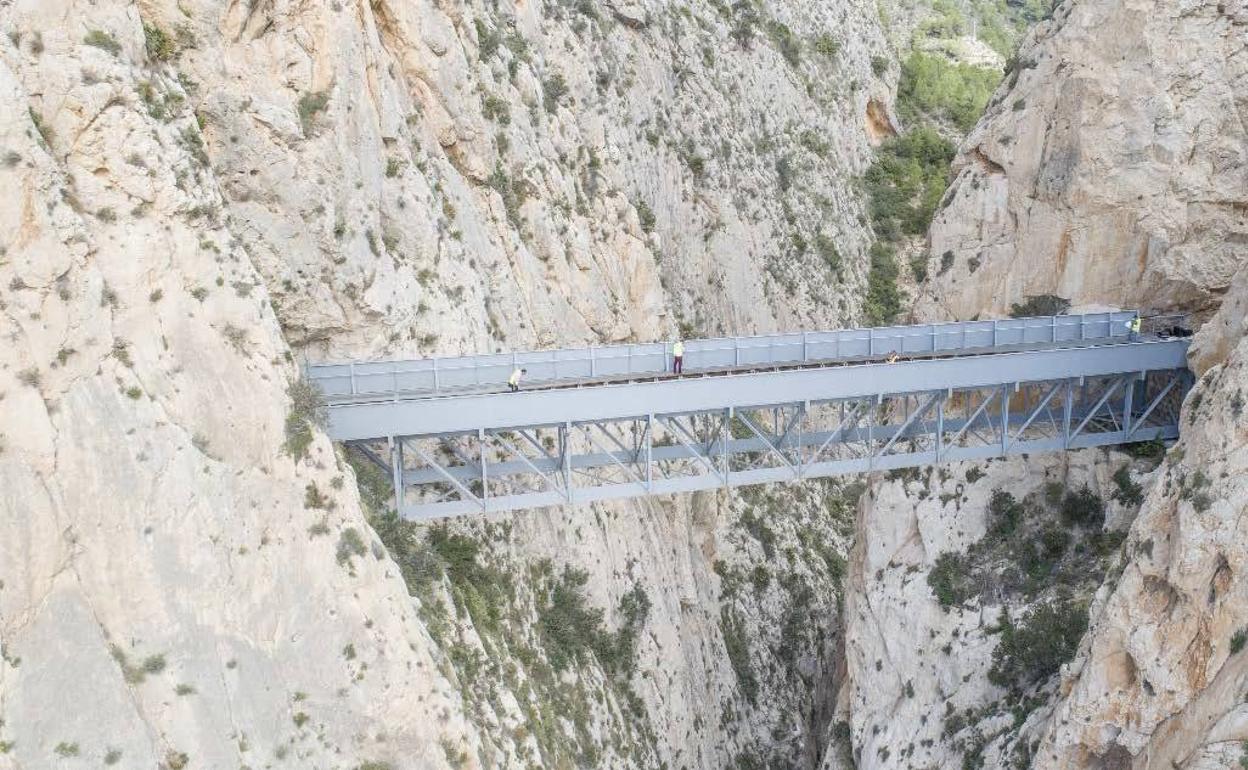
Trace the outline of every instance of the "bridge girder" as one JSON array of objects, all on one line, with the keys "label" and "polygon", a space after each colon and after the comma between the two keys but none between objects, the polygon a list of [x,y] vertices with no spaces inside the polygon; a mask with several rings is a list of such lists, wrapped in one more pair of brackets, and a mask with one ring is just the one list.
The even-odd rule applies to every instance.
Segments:
[{"label": "bridge girder", "polygon": [[[772,482],[787,482],[940,463],[1177,438],[1180,406],[1192,377],[1184,368],[891,393],[771,403],[556,423],[527,424],[426,435],[397,436],[386,439],[398,510],[404,518],[421,519],[677,493]],[[377,462],[381,453],[377,441],[352,442]]]}]

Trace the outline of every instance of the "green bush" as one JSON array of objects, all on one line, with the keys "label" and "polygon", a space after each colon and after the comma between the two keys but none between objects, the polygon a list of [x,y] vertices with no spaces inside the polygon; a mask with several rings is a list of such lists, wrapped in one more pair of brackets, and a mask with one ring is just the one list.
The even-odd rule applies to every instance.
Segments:
[{"label": "green bush", "polygon": [[538,604],[538,626],[544,641],[548,659],[555,671],[564,671],[570,664],[585,662],[585,656],[598,648],[603,632],[603,610],[588,606],[583,590],[588,580],[588,572],[567,567]]},{"label": "green bush", "polygon": [[791,67],[796,68],[800,65],[801,42],[788,26],[781,22],[773,20],[767,24],[767,33],[772,43]]},{"label": "green bush", "polygon": [[969,565],[965,557],[955,552],[944,552],[939,555],[927,578],[928,583],[941,606],[945,608],[963,603],[973,594],[973,583],[969,574]]},{"label": "green bush", "polygon": [[39,136],[41,143],[45,149],[50,149],[53,141],[54,135],[52,128],[45,121],[41,113],[37,112],[32,108],[28,107],[28,114]]},{"label": "green bush", "polygon": [[822,33],[815,38],[811,44],[812,50],[824,57],[833,58],[839,53],[841,46],[840,42],[829,33]]},{"label": "green bush", "polygon": [[1060,315],[1065,313],[1071,306],[1070,301],[1059,296],[1046,294],[1027,296],[1022,303],[1015,303],[1011,305],[1010,316],[1014,318],[1023,318],[1027,317]]},{"label": "green bush", "polygon": [[1092,528],[1099,528],[1104,525],[1105,509],[1104,501],[1085,484],[1078,490],[1071,492],[1067,492],[1062,501],[1061,514],[1063,521],[1071,525],[1079,525]]},{"label": "green bush", "polygon": [[[499,629],[506,598],[503,588],[505,580],[498,570],[483,563],[480,558],[480,545],[471,537],[451,531],[446,525],[440,525],[428,530],[428,545],[437,556],[451,585],[451,595],[457,606],[469,615],[479,632],[484,631],[491,632]],[[407,551],[411,560],[410,567],[417,580],[433,579],[437,566],[428,563],[418,549]]]},{"label": "green bush", "polygon": [[83,40],[85,44],[102,49],[115,56],[121,51],[121,45],[112,34],[98,29],[93,29],[86,34]]},{"label": "green bush", "polygon": [[293,382],[288,386],[287,393],[291,400],[291,404],[285,423],[285,438],[284,451],[297,461],[306,457],[314,437],[313,428],[325,428],[328,421],[327,407],[322,393],[316,385],[302,378]]},{"label": "green bush", "polygon": [[565,79],[561,74],[556,73],[542,83],[543,93],[543,101],[546,111],[553,114],[557,110],[560,103],[569,90]]},{"label": "green bush", "polygon": [[1248,641],[1248,629],[1241,628],[1232,635],[1229,648],[1230,654],[1238,654],[1245,646]]},{"label": "green bush", "polygon": [[492,57],[497,51],[502,41],[502,36],[498,31],[488,27],[479,19],[474,19],[475,30],[477,34],[479,51],[478,53],[480,61],[485,61]]},{"label": "green bush", "polygon": [[146,51],[149,58],[159,61],[169,61],[176,54],[176,46],[173,38],[157,25],[150,25],[144,22],[143,26]]},{"label": "green bush", "polygon": [[998,538],[1004,538],[1014,533],[1023,517],[1024,507],[1022,503],[1016,500],[1012,494],[1003,490],[998,490],[993,493],[988,506],[988,520],[989,534]]},{"label": "green bush", "polygon": [[775,168],[779,187],[781,191],[788,191],[792,185],[797,172],[789,157],[786,155],[779,158],[775,162]]},{"label": "green bush", "polygon": [[1001,77],[1001,73],[995,70],[951,61],[941,54],[932,54],[915,51],[903,62],[898,86],[897,105],[902,119],[912,123],[920,122],[923,116],[949,121],[961,131],[969,131],[981,115]]},{"label": "green bush", "polygon": [[509,107],[506,101],[496,95],[487,93],[482,100],[482,115],[488,120],[494,121],[504,126],[510,123]]},{"label": "green bush", "polygon": [[884,244],[877,242],[871,246],[866,303],[864,305],[864,316],[867,324],[873,326],[881,326],[893,323],[901,309],[902,294],[897,285],[899,270],[893,250]]},{"label": "green bush", "polygon": [[359,532],[354,527],[348,527],[342,531],[337,545],[336,554],[337,562],[341,565],[346,566],[350,565],[352,558],[358,556],[364,556],[368,551]]},{"label": "green bush", "polygon": [[751,3],[737,0],[732,7],[735,17],[730,35],[738,44],[741,48],[749,50],[752,46],[759,20],[758,12]]},{"label": "green bush", "polygon": [[814,246],[816,252],[821,258],[830,271],[836,273],[840,272],[842,265],[841,257],[837,248],[833,240],[822,232],[815,235]]},{"label": "green bush", "polygon": [[644,233],[649,233],[654,230],[656,223],[656,217],[650,206],[644,201],[639,200],[635,205],[637,212],[640,225]]},{"label": "green bush", "polygon": [[1112,478],[1117,488],[1112,497],[1124,505],[1131,506],[1139,506],[1143,501],[1143,488],[1131,478],[1129,465],[1124,465],[1115,471]]},{"label": "green bush", "polygon": [[757,703],[759,684],[750,659],[749,641],[746,635],[743,621],[725,606],[721,611],[721,619],[720,626],[728,658],[737,680],[738,686],[746,699],[752,705]]},{"label": "green bush", "polygon": [[301,125],[305,136],[311,136],[316,116],[327,107],[329,99],[328,91],[304,93],[300,98],[298,104],[298,113]]},{"label": "green bush", "polygon": [[988,675],[990,682],[1017,691],[1044,680],[1056,673],[1062,664],[1072,657],[1087,626],[1088,619],[1086,606],[1069,600],[1041,604],[1028,612],[1016,626],[1003,610],[1001,626],[1001,641],[993,653],[993,663]]},{"label": "green bush", "polygon": [[921,235],[925,232],[949,182],[949,167],[955,152],[953,145],[929,127],[922,127],[887,141],[879,149],[876,160],[864,176],[873,228],[878,238],[888,241],[897,241],[904,235]]},{"label": "green bush", "polygon": [[622,618],[621,626],[616,633],[606,635],[600,643],[598,653],[604,668],[611,675],[628,679],[635,673],[637,665],[637,647],[641,632],[648,618],[652,603],[640,585],[635,583],[633,589],[623,595],[619,601],[618,610]]},{"label": "green bush", "polygon": [[1071,540],[1071,534],[1066,530],[1054,524],[1043,528],[1037,535],[1021,538],[1010,544],[1009,556],[1022,571],[1025,580],[1023,587],[1026,593],[1033,594],[1050,582]]},{"label": "green bush", "polygon": [[1150,441],[1142,442],[1131,444],[1124,444],[1117,448],[1137,459],[1160,459],[1166,456],[1166,444],[1159,439],[1155,438]]}]

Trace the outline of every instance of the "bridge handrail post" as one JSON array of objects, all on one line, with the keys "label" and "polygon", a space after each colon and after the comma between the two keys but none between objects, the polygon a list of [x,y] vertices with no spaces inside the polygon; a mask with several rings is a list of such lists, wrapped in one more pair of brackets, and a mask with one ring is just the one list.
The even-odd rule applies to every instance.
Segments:
[{"label": "bridge handrail post", "polygon": [[875,352],[874,347],[874,342],[875,338],[874,331],[874,327],[869,327],[868,330],[868,356],[874,356]]},{"label": "bridge handrail post", "polygon": [[937,349],[936,345],[937,331],[936,324],[929,324],[930,334],[930,352],[935,353]]},{"label": "bridge handrail post", "polygon": [[996,347],[998,343],[998,327],[999,319],[993,319],[992,336],[992,347]]},{"label": "bridge handrail post", "polygon": [[1057,316],[1055,315],[1051,317],[1051,326],[1050,330],[1051,334],[1050,342],[1054,344],[1057,342],[1056,335],[1057,337]]},{"label": "bridge handrail post", "polygon": [[808,351],[808,342],[807,338],[808,332],[804,331],[802,333],[802,358],[803,364],[809,360]]},{"label": "bridge handrail post", "polygon": [[739,338],[735,337],[733,338],[734,360],[734,366],[740,366],[740,353]]},{"label": "bridge handrail post", "polygon": [[349,365],[350,381],[350,391],[351,395],[357,395],[357,387],[355,369],[355,363],[351,362]]},{"label": "bridge handrail post", "polygon": [[433,389],[436,393],[440,388],[439,374],[438,365],[438,358],[434,357],[431,362],[433,381]]}]

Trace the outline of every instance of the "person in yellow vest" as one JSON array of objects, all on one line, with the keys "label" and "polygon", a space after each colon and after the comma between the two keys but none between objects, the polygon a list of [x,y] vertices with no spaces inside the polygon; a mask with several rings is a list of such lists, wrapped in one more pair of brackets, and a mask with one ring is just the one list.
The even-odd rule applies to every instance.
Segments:
[{"label": "person in yellow vest", "polygon": [[508,385],[510,392],[518,392],[520,382],[524,374],[527,374],[527,369],[516,367],[508,378]]},{"label": "person in yellow vest", "polygon": [[679,338],[672,344],[673,368],[673,372],[677,374],[681,374],[683,369],[683,362],[684,348],[683,343]]},{"label": "person in yellow vest", "polygon": [[1126,323],[1130,332],[1129,337],[1130,341],[1135,341],[1138,339],[1142,324],[1142,319],[1138,315]]}]

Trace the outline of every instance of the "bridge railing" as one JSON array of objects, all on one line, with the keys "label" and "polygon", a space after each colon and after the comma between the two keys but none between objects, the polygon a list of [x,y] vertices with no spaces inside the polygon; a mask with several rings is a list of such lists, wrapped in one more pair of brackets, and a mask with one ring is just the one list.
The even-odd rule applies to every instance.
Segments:
[{"label": "bridge railing", "polygon": [[[1075,343],[1127,337],[1129,321],[1138,315],[1134,310],[1085,314],[775,334],[685,341],[684,372],[742,368],[761,368],[868,359],[891,355],[950,354],[1041,344]],[[578,380],[614,379],[661,374],[671,370],[671,347],[667,341],[609,346],[410,360],[307,365],[307,374],[330,399],[356,396],[421,394],[503,387],[515,367],[526,368],[525,384]]]}]

